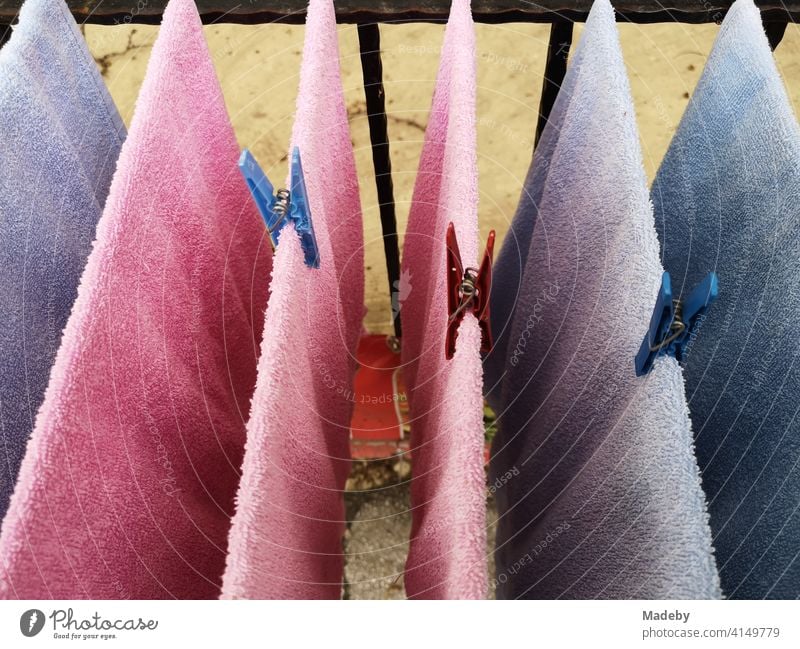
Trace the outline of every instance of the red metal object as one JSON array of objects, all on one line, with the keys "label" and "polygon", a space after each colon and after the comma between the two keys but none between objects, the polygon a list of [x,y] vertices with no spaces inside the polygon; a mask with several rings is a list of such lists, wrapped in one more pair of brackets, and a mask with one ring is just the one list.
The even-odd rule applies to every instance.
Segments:
[{"label": "red metal object", "polygon": [[360,338],[357,352],[358,368],[354,381],[353,397],[354,405],[351,421],[351,454],[354,459],[374,459],[390,457],[408,449],[408,441],[405,431],[408,409],[400,362],[400,355],[390,350],[385,335],[365,335]]},{"label": "red metal object", "polygon": [[445,353],[448,360],[453,357],[459,326],[466,312],[471,311],[478,319],[482,334],[481,353],[488,353],[492,346],[492,337],[489,317],[490,313],[489,300],[492,275],[493,250],[495,238],[495,230],[490,231],[483,259],[479,269],[468,267],[464,269],[453,223],[448,226],[446,242],[447,256],[448,308],[449,319],[447,328]]},{"label": "red metal object", "polygon": [[[408,403],[402,378],[402,369],[400,365],[400,355],[388,348],[386,336],[365,334],[361,337],[357,351],[358,369],[355,376],[352,400],[354,405],[350,428],[351,448],[351,458],[358,460],[374,460],[394,457],[402,454],[404,459],[413,461],[413,450],[410,449]],[[485,463],[489,460],[490,442],[485,445]]]}]

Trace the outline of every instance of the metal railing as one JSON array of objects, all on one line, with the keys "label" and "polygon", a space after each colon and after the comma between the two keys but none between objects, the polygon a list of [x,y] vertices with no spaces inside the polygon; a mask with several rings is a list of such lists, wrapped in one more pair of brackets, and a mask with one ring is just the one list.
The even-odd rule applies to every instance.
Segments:
[{"label": "metal railing", "polygon": [[[357,24],[372,150],[389,282],[389,296],[397,295],[394,288],[400,274],[399,250],[383,87],[379,23],[428,22],[446,22],[451,0],[334,0],[338,23]],[[593,0],[471,0],[474,21],[484,23],[534,22],[552,23],[536,132],[536,142],[545,125],[564,76],[573,33],[573,23],[585,21]],[[641,24],[663,22],[701,23],[721,22],[733,1],[709,0],[611,0],[619,20]],[[204,23],[227,23],[248,24],[279,23],[304,24],[307,0],[195,0]],[[108,25],[129,24],[159,24],[168,0],[66,0],[77,22]],[[772,48],[778,46],[788,24],[800,18],[800,1],[756,0]],[[18,0],[0,0],[0,45],[6,40],[23,1]],[[393,309],[395,336],[399,340],[402,335],[398,309]]]}]

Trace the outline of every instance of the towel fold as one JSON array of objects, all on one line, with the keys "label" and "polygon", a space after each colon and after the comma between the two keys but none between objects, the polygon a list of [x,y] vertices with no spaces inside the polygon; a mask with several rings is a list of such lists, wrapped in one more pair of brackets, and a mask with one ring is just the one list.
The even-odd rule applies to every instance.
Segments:
[{"label": "towel fold", "polygon": [[800,397],[800,365],[796,340],[797,322],[800,317],[800,202],[800,132],[765,36],[758,10],[751,0],[738,0],[726,16],[704,71],[652,188],[665,267],[672,273],[674,291],[689,291],[712,269],[719,275],[720,297],[706,315],[688,354],[686,369],[687,392],[723,588],[725,596],[737,598],[797,598],[800,594],[800,423],[797,404]]},{"label": "towel fold", "polygon": [[64,327],[77,294],[77,289],[109,188],[125,129],[76,24],[63,0],[28,0],[23,6],[10,40],[0,53],[0,261],[3,277],[0,287],[0,449],[0,521],[5,514],[37,412],[41,404]]},{"label": "towel fold", "polygon": [[343,492],[349,469],[349,430],[356,349],[364,312],[363,236],[358,183],[340,74],[336,24],[333,0],[311,0],[308,8],[306,34],[292,142],[300,150],[320,258],[319,269],[305,267],[299,238],[291,225],[282,231],[277,249],[255,394],[247,432],[247,445],[222,592],[224,598],[300,599],[339,598],[342,591],[343,569],[342,537],[345,523]]},{"label": "towel fold", "polygon": [[203,35],[200,19],[192,0],[172,0],[167,7],[89,260],[86,268],[0,538],[0,596],[22,598],[205,598],[218,596],[245,435],[244,422],[255,381],[257,350],[256,332],[261,330],[271,255],[264,228],[237,169],[238,149]]},{"label": "towel fold", "polygon": [[475,315],[467,312],[459,328],[455,355],[450,361],[445,359],[445,334],[448,323],[445,237],[449,222],[454,224],[464,266],[478,266],[476,86],[475,34],[468,0],[454,0],[445,33],[440,65],[405,238],[402,272],[412,286],[401,309],[404,330],[402,355],[410,408],[413,475],[411,494],[413,513],[410,550],[406,565],[405,584],[408,597],[432,599],[484,598],[487,591],[483,401],[482,394],[481,335]]},{"label": "towel fold", "polygon": [[491,478],[499,513],[496,554],[498,598],[712,598],[720,595],[704,499],[694,454],[680,367],[673,358],[661,358],[647,377],[636,378],[633,359],[647,330],[662,274],[631,97],[612,8],[607,0],[595,0],[541,149],[536,153],[516,221],[535,219],[534,224],[516,224],[513,232],[532,231],[523,271],[505,273],[519,263],[520,251],[504,245],[494,278],[498,298],[520,292],[516,302],[496,312],[512,314],[497,432],[493,445]]}]

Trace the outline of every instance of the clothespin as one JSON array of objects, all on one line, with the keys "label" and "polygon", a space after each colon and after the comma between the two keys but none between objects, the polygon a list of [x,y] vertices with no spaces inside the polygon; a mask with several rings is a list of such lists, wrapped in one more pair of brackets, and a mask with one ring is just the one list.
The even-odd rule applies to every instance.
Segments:
[{"label": "clothespin", "polygon": [[479,269],[468,267],[464,270],[453,223],[449,223],[446,240],[448,298],[448,311],[449,317],[446,338],[446,346],[445,353],[448,360],[452,358],[455,352],[455,345],[459,326],[465,314],[468,310],[475,314],[482,332],[481,353],[488,353],[493,345],[489,317],[489,304],[495,231],[489,233],[483,260]]},{"label": "clothespin", "polygon": [[649,329],[635,358],[636,376],[643,376],[649,372],[656,357],[662,352],[672,355],[680,362],[686,345],[690,340],[693,330],[706,311],[718,296],[718,278],[715,272],[710,272],[689,294],[684,300],[673,299],[669,272],[663,272],[662,282],[656,302]]},{"label": "clothespin", "polygon": [[292,222],[301,239],[301,245],[304,251],[306,265],[313,268],[319,268],[319,253],[313,227],[299,149],[295,147],[292,152],[290,173],[291,189],[279,189],[276,193],[273,186],[249,150],[243,150],[239,162],[239,168],[244,178],[269,232],[273,247],[277,246],[280,233],[288,222]]}]

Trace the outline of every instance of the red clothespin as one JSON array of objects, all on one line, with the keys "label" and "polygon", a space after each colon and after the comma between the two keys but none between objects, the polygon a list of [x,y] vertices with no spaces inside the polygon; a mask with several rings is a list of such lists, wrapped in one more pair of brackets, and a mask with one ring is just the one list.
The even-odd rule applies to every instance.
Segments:
[{"label": "red clothespin", "polygon": [[449,321],[447,329],[445,354],[448,360],[454,356],[458,328],[465,314],[469,310],[477,317],[482,334],[481,353],[488,353],[493,345],[489,317],[490,313],[489,304],[495,231],[489,233],[483,260],[479,269],[468,267],[464,270],[454,226],[452,222],[448,226],[446,241],[447,257],[448,306]]}]

